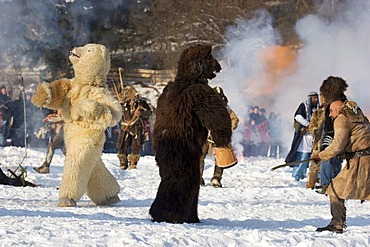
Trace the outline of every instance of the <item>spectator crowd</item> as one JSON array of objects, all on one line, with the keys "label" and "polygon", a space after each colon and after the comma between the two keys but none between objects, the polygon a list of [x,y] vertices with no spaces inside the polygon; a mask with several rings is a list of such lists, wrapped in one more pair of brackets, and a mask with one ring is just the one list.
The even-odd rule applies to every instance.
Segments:
[{"label": "spectator crowd", "polygon": [[0,146],[15,146],[24,147],[25,145],[33,147],[46,147],[48,143],[49,132],[47,126],[45,126],[42,120],[50,113],[50,110],[38,108],[32,104],[31,100],[32,96],[31,92],[20,91],[18,95],[13,95],[13,90],[7,88],[3,84],[0,87]]},{"label": "spectator crowd", "polygon": [[285,155],[285,151],[282,144],[282,119],[280,113],[270,112],[268,117],[266,117],[266,110],[257,106],[250,106],[248,116],[245,122],[244,126],[242,126],[243,130],[243,139],[242,143],[244,148],[243,157],[258,156],[280,158]]}]

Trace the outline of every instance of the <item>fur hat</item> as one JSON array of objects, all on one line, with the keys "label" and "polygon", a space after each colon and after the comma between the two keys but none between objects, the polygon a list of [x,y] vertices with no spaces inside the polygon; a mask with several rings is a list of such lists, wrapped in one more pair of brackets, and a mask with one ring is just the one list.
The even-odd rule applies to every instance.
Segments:
[{"label": "fur hat", "polygon": [[344,101],[347,99],[344,93],[347,89],[348,85],[345,80],[340,77],[329,76],[326,80],[325,79],[320,87],[320,94],[321,98],[324,98],[324,101],[328,104],[332,103],[333,101],[340,100]]},{"label": "fur hat", "polygon": [[129,86],[125,87],[125,88],[123,92],[123,102],[129,101],[130,100],[134,98],[138,95],[138,91],[132,86]]}]

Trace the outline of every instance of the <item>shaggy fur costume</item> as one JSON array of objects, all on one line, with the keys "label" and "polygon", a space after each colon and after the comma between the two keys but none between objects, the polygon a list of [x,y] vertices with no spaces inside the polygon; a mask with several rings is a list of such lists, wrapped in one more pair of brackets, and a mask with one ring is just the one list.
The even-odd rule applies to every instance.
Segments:
[{"label": "shaggy fur costume", "polygon": [[62,180],[59,192],[59,206],[76,206],[76,202],[85,194],[97,205],[109,204],[119,200],[118,195],[120,188],[115,178],[104,165],[101,158],[105,136],[106,127],[113,126],[121,119],[122,111],[119,103],[108,90],[106,82],[106,76],[110,68],[110,60],[109,53],[105,46],[96,44],[88,44],[82,47],[77,47],[72,50],[69,58],[73,65],[75,77],[71,79],[62,79],[47,83],[40,84],[32,99],[33,103],[38,106],[56,110],[61,108],[65,124],[64,134],[66,149],[66,155]]},{"label": "shaggy fur costume", "polygon": [[330,76],[326,79],[325,79],[320,87],[320,95],[321,101],[323,101],[328,105],[330,105],[333,101],[340,100],[345,101],[346,97],[344,93],[347,89],[348,87],[348,83],[347,85],[346,81],[339,77]]},{"label": "shaggy fur costume", "polygon": [[159,170],[161,180],[156,197],[149,211],[153,221],[175,223],[199,223],[197,212],[198,198],[200,186],[200,172],[199,168],[203,145],[206,143],[209,130],[217,147],[226,147],[231,141],[231,120],[224,103],[208,84],[208,79],[214,78],[221,69],[220,65],[212,55],[210,46],[197,45],[183,51],[178,62],[177,74],[175,80],[167,85],[158,99],[156,119],[153,134],[153,147],[156,153],[156,160]]}]

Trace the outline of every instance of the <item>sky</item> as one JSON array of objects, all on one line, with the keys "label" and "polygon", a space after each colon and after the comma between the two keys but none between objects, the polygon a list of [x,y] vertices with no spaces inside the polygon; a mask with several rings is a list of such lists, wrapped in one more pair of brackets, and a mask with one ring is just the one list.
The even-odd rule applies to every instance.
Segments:
[{"label": "sky", "polygon": [[27,149],[12,147],[0,147],[1,167],[5,172],[8,168],[14,170],[27,152],[27,157],[23,164],[27,170],[27,180],[37,184],[37,188],[29,187],[16,187],[0,185],[0,247],[57,246],[171,246],[230,246],[277,247],[288,246],[311,247],[361,247],[370,245],[370,204],[352,200],[346,202],[347,210],[347,228],[342,235],[329,232],[315,232],[316,228],[325,226],[330,222],[329,198],[305,187],[306,180],[296,181],[291,177],[290,168],[283,168],[273,171],[269,168],[283,163],[283,159],[260,157],[239,158],[239,164],[223,172],[222,188],[214,188],[210,185],[214,164],[212,155],[206,158],[204,176],[206,186],[200,188],[198,213],[201,223],[195,224],[181,224],[155,223],[151,221],[148,211],[155,197],[160,180],[157,167],[153,156],[140,157],[137,170],[120,171],[118,159],[115,154],[103,154],[103,160],[106,166],[116,178],[121,188],[119,195],[121,201],[113,206],[95,206],[85,195],[77,204],[76,208],[58,208],[56,205],[63,167],[64,156],[60,150],[56,151],[49,174],[38,174],[31,168],[42,165],[45,155],[46,149]]}]

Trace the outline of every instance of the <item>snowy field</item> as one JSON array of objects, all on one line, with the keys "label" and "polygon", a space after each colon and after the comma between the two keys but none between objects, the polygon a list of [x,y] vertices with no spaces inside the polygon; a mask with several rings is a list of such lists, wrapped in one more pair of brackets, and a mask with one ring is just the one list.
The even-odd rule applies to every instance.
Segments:
[{"label": "snowy field", "polygon": [[[158,170],[153,157],[147,156],[140,159],[137,170],[123,171],[118,168],[118,160],[115,154],[104,154],[102,159],[121,185],[120,202],[114,206],[95,206],[85,195],[78,203],[76,208],[57,208],[56,204],[63,166],[64,155],[58,149],[53,161],[50,174],[43,175],[34,172],[32,168],[42,164],[46,149],[28,149],[26,163],[28,174],[27,180],[37,183],[37,188],[26,187],[24,188],[0,185],[0,246],[183,246],[306,246],[313,247],[370,246],[370,202],[361,205],[358,201],[347,201],[347,228],[343,234],[327,232],[318,233],[314,229],[327,225],[331,219],[328,198],[305,188],[305,181],[296,182],[290,175],[290,168],[284,168],[270,172],[271,167],[283,163],[283,159],[263,158],[245,158],[236,166],[224,172],[223,188],[213,188],[209,183],[213,170],[212,156],[207,158],[204,177],[207,185],[200,188],[200,195],[198,212],[201,224],[172,224],[151,222],[148,210],[155,197],[159,180]],[[14,170],[21,161],[25,153],[24,149],[12,147],[0,148],[1,168],[6,171],[8,167]]]}]

